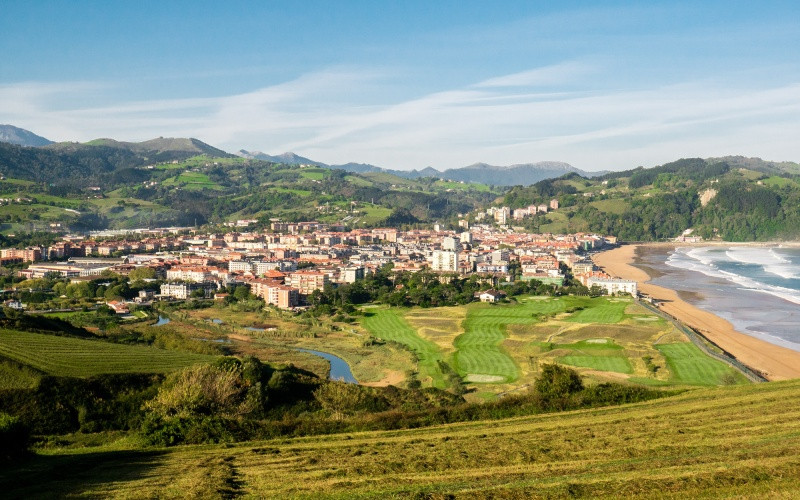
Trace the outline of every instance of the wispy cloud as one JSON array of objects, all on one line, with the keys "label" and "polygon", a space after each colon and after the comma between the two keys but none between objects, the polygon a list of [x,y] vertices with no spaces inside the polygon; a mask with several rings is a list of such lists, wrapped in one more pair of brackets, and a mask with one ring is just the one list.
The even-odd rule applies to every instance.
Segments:
[{"label": "wispy cloud", "polygon": [[68,106],[64,103],[92,101],[92,95],[109,89],[102,84],[76,83],[57,85],[30,83],[0,86],[0,122],[10,122],[56,140],[86,140],[104,135],[126,140],[141,140],[157,136],[193,136],[228,150],[259,149],[273,153],[290,150],[327,162],[363,161],[394,168],[455,167],[478,161],[506,164],[549,159],[567,161],[586,169],[627,168],[640,164],[651,165],[690,155],[707,156],[727,154],[759,155],[778,160],[799,159],[800,147],[794,138],[800,133],[800,83],[771,87],[737,88],[720,79],[627,90],[597,90],[585,82],[602,69],[590,63],[567,61],[464,85],[397,102],[376,101],[375,96],[395,75],[358,68],[337,68],[306,74],[297,79],[235,95],[186,99],[168,99],[128,102],[120,97],[102,106]]},{"label": "wispy cloud", "polygon": [[491,78],[475,84],[475,87],[482,88],[507,87],[537,87],[570,84],[574,83],[577,78],[588,75],[595,69],[593,65],[576,61],[571,61],[538,68],[535,68],[517,73]]}]

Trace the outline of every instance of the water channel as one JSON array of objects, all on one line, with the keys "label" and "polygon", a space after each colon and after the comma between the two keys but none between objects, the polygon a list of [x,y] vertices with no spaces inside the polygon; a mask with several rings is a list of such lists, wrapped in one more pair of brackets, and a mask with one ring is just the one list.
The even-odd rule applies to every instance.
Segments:
[{"label": "water channel", "polygon": [[330,362],[330,374],[329,379],[342,381],[349,383],[357,384],[358,382],[353,375],[349,366],[344,360],[332,354],[324,352],[313,350],[298,348],[295,350],[308,353],[324,358]]}]

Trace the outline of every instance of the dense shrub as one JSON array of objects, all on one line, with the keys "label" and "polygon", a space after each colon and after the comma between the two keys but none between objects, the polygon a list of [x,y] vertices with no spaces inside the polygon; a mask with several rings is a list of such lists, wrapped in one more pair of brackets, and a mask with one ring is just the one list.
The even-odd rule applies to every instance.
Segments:
[{"label": "dense shrub", "polygon": [[0,413],[0,461],[10,461],[22,457],[27,453],[29,445],[29,429],[18,417],[12,416],[6,413]]}]

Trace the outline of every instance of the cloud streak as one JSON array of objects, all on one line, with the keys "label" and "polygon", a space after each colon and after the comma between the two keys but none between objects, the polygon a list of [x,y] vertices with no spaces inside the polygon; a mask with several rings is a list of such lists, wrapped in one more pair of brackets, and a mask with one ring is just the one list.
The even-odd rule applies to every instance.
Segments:
[{"label": "cloud streak", "polygon": [[[88,82],[60,84],[29,83],[0,86],[0,121],[22,126],[54,140],[86,140],[105,135],[124,140],[142,140],[158,136],[193,136],[227,150],[258,149],[273,153],[290,150],[330,163],[360,161],[396,168],[455,167],[479,161],[500,164],[559,159],[588,170],[629,168],[640,164],[651,165],[687,156],[756,155],[776,160],[798,160],[800,148],[792,138],[800,134],[800,82],[771,87],[736,88],[723,81],[694,81],[648,88],[596,90],[589,83],[603,68],[586,62],[566,61],[434,92],[398,102],[384,102],[375,99],[383,86],[396,84],[397,75],[359,68],[336,68],[304,75],[296,79],[236,95],[180,99],[132,101],[113,97],[114,86]],[[104,105],[68,107],[65,102],[90,102],[100,92],[108,102]]]}]

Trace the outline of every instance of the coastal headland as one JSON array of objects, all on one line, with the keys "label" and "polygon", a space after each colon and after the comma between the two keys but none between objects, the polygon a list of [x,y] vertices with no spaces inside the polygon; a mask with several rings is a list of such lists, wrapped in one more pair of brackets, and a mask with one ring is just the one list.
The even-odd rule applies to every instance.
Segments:
[{"label": "coastal headland", "polygon": [[594,255],[594,262],[612,276],[637,281],[640,292],[649,296],[658,301],[661,309],[697,331],[709,340],[732,355],[741,362],[760,373],[770,380],[780,380],[800,378],[800,352],[769,343],[737,331],[730,322],[707,311],[701,309],[681,299],[676,291],[649,283],[651,277],[643,270],[634,266],[637,249],[641,247],[656,246],[675,246],[674,242],[667,244],[626,245]]}]

